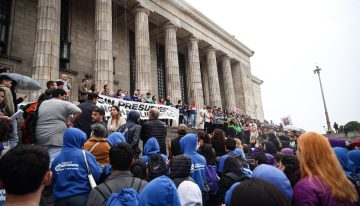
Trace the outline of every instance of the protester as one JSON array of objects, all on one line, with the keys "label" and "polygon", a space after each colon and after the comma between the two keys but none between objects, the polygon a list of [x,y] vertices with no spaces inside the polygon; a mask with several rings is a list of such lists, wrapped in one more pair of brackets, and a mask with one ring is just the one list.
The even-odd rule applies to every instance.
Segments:
[{"label": "protester", "polygon": [[215,129],[214,132],[214,133],[211,139],[211,143],[216,152],[216,156],[222,156],[226,154],[225,147],[225,136],[223,130],[219,129]]},{"label": "protester", "polygon": [[251,178],[258,178],[273,184],[275,186],[281,191],[282,191],[288,201],[291,201],[293,194],[292,188],[290,182],[284,173],[276,167],[264,164],[263,164],[256,167],[251,176]]},{"label": "protester", "polygon": [[299,161],[295,155],[286,155],[282,157],[280,161],[279,169],[284,172],[285,176],[286,175],[290,182],[292,187],[292,189],[295,185],[300,179],[300,165]]},{"label": "protester", "polygon": [[139,92],[138,91],[134,91],[134,95],[132,96],[131,100],[137,102],[141,102],[141,98]]},{"label": "protester", "polygon": [[74,125],[74,127],[81,129],[82,131],[86,133],[88,140],[90,137],[91,131],[92,117],[92,113],[95,108],[97,108],[96,103],[97,103],[98,95],[95,93],[89,93],[87,96],[87,101],[83,103],[81,103],[78,107],[81,109],[82,113]]},{"label": "protester", "polygon": [[141,159],[134,159],[134,162],[131,166],[131,172],[134,176],[135,177],[139,178],[143,180],[146,180],[147,176],[147,170],[146,163]]},{"label": "protester", "polygon": [[106,128],[107,128],[107,124],[104,120],[105,115],[105,111],[104,109],[100,107],[97,107],[93,109],[91,117],[92,119],[92,124],[100,124],[104,126]]},{"label": "protester", "polygon": [[89,94],[87,86],[89,84],[89,80],[87,79],[82,79],[82,83],[79,85],[78,92],[78,101],[81,103],[83,103],[87,100],[88,92]]},{"label": "protester", "polygon": [[187,126],[184,124],[180,124],[177,128],[177,135],[178,135],[175,139],[171,140],[171,141],[168,147],[169,153],[169,158],[170,160],[175,156],[183,154],[180,147],[180,139],[187,134],[187,130],[188,130]]},{"label": "protester", "polygon": [[259,205],[274,206],[291,206],[290,201],[286,199],[283,193],[276,187],[270,183],[263,180],[254,178],[252,179],[246,180],[240,183],[234,184],[226,194],[225,201],[226,206],[239,206],[237,205],[246,206],[255,206]]},{"label": "protester", "polygon": [[179,124],[185,124],[185,125],[188,123],[185,123],[184,118],[184,110],[182,102],[182,100],[178,100],[178,104],[174,106],[176,107],[175,108],[179,110],[179,121],[178,119]]},{"label": "protester", "polygon": [[145,101],[145,103],[153,104],[153,99],[150,92],[147,92],[146,95],[146,97],[144,97]]},{"label": "protester", "polygon": [[354,175],[355,171],[355,166],[351,160],[350,161],[349,155],[347,149],[339,147],[334,147],[333,150],[342,168],[346,175],[346,176],[350,176]]},{"label": "protester", "polygon": [[140,113],[137,111],[136,111],[133,110],[128,113],[127,118],[126,124],[122,126],[119,130],[121,132],[125,135],[127,143],[129,143],[131,145],[133,152],[134,158],[139,158],[141,151],[139,147],[140,136],[141,134],[140,117]]},{"label": "protester", "polygon": [[83,149],[95,156],[97,162],[103,167],[108,164],[109,164],[109,153],[111,145],[109,143],[106,137],[106,129],[103,125],[99,124],[94,124],[90,127],[92,128],[91,137],[90,139],[86,141],[83,147]]},{"label": "protester", "polygon": [[0,179],[6,191],[6,197],[5,206],[18,205],[34,206],[40,204],[40,200],[41,194],[45,186],[49,186],[51,183],[52,174],[49,170],[49,164],[50,160],[47,151],[40,147],[35,145],[20,145],[7,152],[0,160]]},{"label": "protester", "polygon": [[89,206],[95,206],[104,205],[109,197],[112,193],[119,192],[125,188],[134,188],[138,193],[146,186],[147,182],[133,176],[130,171],[130,167],[134,160],[133,158],[132,149],[130,145],[123,142],[114,145],[111,149],[109,154],[111,167],[111,176],[107,177],[105,181],[90,192],[87,204]]},{"label": "protester", "polygon": [[53,92],[56,88],[57,90],[57,83],[54,81],[50,81],[52,80],[48,81],[46,84],[47,88],[45,91],[45,93],[48,97],[48,99],[51,99],[52,97],[52,90]]},{"label": "protester", "polygon": [[327,139],[323,136],[314,132],[307,132],[299,137],[297,141],[298,145],[297,151],[297,155],[300,161],[301,180],[294,186],[293,206],[308,205],[359,205],[357,193],[352,183],[348,180],[339,163]]},{"label": "protester", "polygon": [[257,166],[263,164],[268,164],[268,161],[266,156],[264,152],[259,152],[255,154],[254,153],[255,166]]},{"label": "protester", "polygon": [[100,91],[99,90],[96,84],[92,84],[90,87],[89,93],[94,93],[99,94]]},{"label": "protester", "polygon": [[205,193],[205,173],[206,161],[204,157],[196,152],[197,146],[197,136],[194,134],[188,134],[181,138],[180,142],[180,146],[184,154],[185,155],[191,158],[192,162],[191,173],[190,177],[191,176],[198,185],[201,191]]},{"label": "protester", "polygon": [[111,87],[107,84],[105,84],[103,88],[105,89],[101,92],[101,95],[112,97],[114,95],[110,88]]},{"label": "protester", "polygon": [[125,95],[123,91],[120,89],[119,89],[116,94],[115,97],[120,99],[124,99]]},{"label": "protester", "polygon": [[184,206],[191,206],[195,205],[197,206],[201,206],[203,205],[202,194],[198,185],[192,181],[184,181],[179,185],[178,190],[178,192],[181,205]]},{"label": "protester", "polygon": [[114,104],[111,108],[110,114],[111,116],[108,120],[107,124],[107,128],[108,134],[110,134],[114,132],[118,131],[118,130],[121,126],[126,124],[126,122],[125,118],[123,118],[119,107],[115,105]]},{"label": "protester", "polygon": [[191,164],[191,158],[184,155],[178,155],[173,158],[170,165],[170,171],[167,175],[168,177],[172,179],[176,187],[178,188],[180,184],[184,181],[194,181],[190,176],[192,162]]},{"label": "protester", "polygon": [[166,136],[167,132],[165,123],[159,120],[158,118],[160,114],[160,110],[156,108],[152,108],[149,113],[149,121],[146,122],[142,127],[141,135],[141,139],[145,145],[148,139],[152,137],[156,138],[160,146],[160,152],[165,155],[167,154],[166,149]]},{"label": "protester", "polygon": [[149,206],[153,205],[153,206],[157,205],[176,206],[180,206],[181,204],[179,198],[179,197],[176,186],[174,184],[171,179],[166,176],[163,175],[153,180],[144,187],[139,196],[139,202],[138,206]]},{"label": "protester", "polygon": [[124,91],[124,96],[123,100],[127,101],[131,101],[131,97],[128,92],[129,91]]},{"label": "protester", "polygon": [[[166,155],[162,154],[159,147],[158,141],[154,138],[150,138],[147,142],[144,147],[144,154],[145,155],[140,158],[146,163],[148,170],[148,176],[147,180],[150,181],[155,178],[162,175],[166,175],[168,171],[168,167],[166,163],[167,159]],[[151,164],[154,163],[154,165]]]},{"label": "protester", "polygon": [[235,157],[229,156],[225,159],[225,161],[223,170],[223,174],[219,182],[219,192],[217,196],[216,202],[216,206],[224,202],[225,195],[226,193],[234,183],[242,181],[249,178],[241,171],[241,166],[239,162]]},{"label": "protester", "polygon": [[355,170],[355,174],[360,178],[360,150],[353,150],[348,152],[350,160],[354,163]]},{"label": "protester", "polygon": [[0,117],[8,118],[10,120],[9,118],[11,117],[7,116],[6,115],[6,111],[5,111],[7,107],[7,105],[6,105],[4,100],[5,98],[5,90],[2,88],[0,88]]},{"label": "protester", "polygon": [[[43,101],[39,107],[37,122],[36,127],[36,144],[41,146],[48,150],[50,157],[50,162],[59,154],[61,149],[63,145],[63,138],[65,130],[73,125],[81,115],[81,109],[69,102],[65,101],[66,93],[63,89],[55,89],[52,94],[53,98],[49,100]],[[69,115],[74,115],[69,123],[68,121]]]},{"label": "protester", "polygon": [[59,155],[54,160],[51,165],[51,170],[53,173],[53,197],[54,195],[55,206],[66,206],[64,205],[81,206],[86,205],[89,193],[91,190],[91,186],[88,177],[90,171],[95,181],[98,181],[102,171],[94,156],[87,151],[82,151],[81,149],[86,139],[85,133],[76,128],[70,128],[65,131],[63,139],[64,145]]},{"label": "protester", "polygon": [[66,91],[68,97],[69,95],[70,97],[70,91],[72,87],[71,86],[69,82],[69,77],[65,74],[63,74],[59,77],[61,78],[57,81],[60,81],[64,83],[63,89]]},{"label": "protester", "polygon": [[195,128],[197,119],[197,110],[195,102],[193,102],[190,106],[189,108],[190,110],[191,126],[191,128]]},{"label": "protester", "polygon": [[[7,116],[10,117],[14,114],[16,110],[14,105],[14,101],[12,93],[10,89],[12,85],[12,79],[4,75],[5,76],[0,76],[0,90],[1,88],[4,92],[3,107],[3,116]],[[17,129],[14,129],[12,132],[11,137],[8,142],[9,142],[10,149],[16,146],[18,142]],[[13,119],[12,122],[12,126],[15,128],[17,128],[17,123],[16,119]]]}]

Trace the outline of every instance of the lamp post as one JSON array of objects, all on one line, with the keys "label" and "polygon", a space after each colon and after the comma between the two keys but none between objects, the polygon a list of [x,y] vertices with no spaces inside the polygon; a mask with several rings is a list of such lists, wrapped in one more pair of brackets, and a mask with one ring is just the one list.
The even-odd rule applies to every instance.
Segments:
[{"label": "lamp post", "polygon": [[327,133],[333,133],[332,127],[331,127],[328,113],[325,100],[323,91],[322,84],[320,76],[320,70],[322,69],[318,67],[320,66],[316,66],[316,69],[314,70],[314,74],[318,74],[319,81],[320,85],[320,89],[321,89],[322,96],[325,112],[326,120],[328,129],[327,127]]}]

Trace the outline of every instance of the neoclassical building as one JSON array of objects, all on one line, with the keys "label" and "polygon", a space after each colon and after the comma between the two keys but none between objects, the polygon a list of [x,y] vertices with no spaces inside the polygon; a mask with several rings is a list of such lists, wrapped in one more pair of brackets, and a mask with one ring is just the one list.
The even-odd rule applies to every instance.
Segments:
[{"label": "neoclassical building", "polygon": [[190,103],[195,102],[200,109],[204,104],[229,109],[239,108],[250,116],[263,120],[263,112],[260,85],[264,82],[251,74],[250,58],[254,52],[186,2],[182,0],[0,0],[0,67],[18,73],[30,76],[39,81],[45,87],[47,80],[55,80],[63,73],[71,76],[71,101],[77,101],[77,88],[83,78],[87,78],[101,88],[105,84],[109,84],[115,92],[119,89],[131,91],[139,89],[143,92],[149,91],[160,98],[170,96],[173,103],[180,99]]}]

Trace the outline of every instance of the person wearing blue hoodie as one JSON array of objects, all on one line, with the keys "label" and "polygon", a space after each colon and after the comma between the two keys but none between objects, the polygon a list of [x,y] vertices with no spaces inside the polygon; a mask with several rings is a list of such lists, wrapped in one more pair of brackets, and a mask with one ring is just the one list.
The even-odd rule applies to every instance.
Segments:
[{"label": "person wearing blue hoodie", "polygon": [[138,206],[181,206],[180,201],[176,186],[170,178],[164,175],[154,179],[149,183],[145,186],[139,195],[139,202]]},{"label": "person wearing blue hoodie", "polygon": [[[75,128],[69,128],[65,130],[63,141],[63,146],[61,152],[54,160],[51,165],[51,170],[53,174],[53,193],[55,206],[61,206],[66,205],[79,206],[86,205],[89,193],[91,189],[90,183],[88,177],[88,172],[83,151],[81,149],[87,139],[86,134],[79,129]],[[87,151],[85,151],[86,159],[90,170],[95,180],[98,181],[102,171],[94,156]]]},{"label": "person wearing blue hoodie", "polygon": [[276,187],[281,191],[282,191],[286,198],[290,201],[292,200],[293,193],[290,181],[289,180],[283,172],[277,168],[276,167],[265,164],[260,164],[262,165],[257,166],[253,172],[251,178],[256,178],[261,179],[272,184]]},{"label": "person wearing blue hoodie", "polygon": [[196,152],[197,148],[198,139],[196,135],[194,134],[188,134],[181,138],[180,142],[180,146],[185,156],[191,157],[192,163],[190,175],[198,185],[201,191],[205,193],[205,169],[207,164],[205,158],[201,155]]},{"label": "person wearing blue hoodie", "polygon": [[[141,159],[147,164],[150,157],[156,155],[160,153],[160,148],[158,142],[156,138],[152,137],[146,143],[144,147],[144,156],[141,157],[140,159]],[[163,154],[161,154],[161,155],[165,162],[167,161],[167,156],[166,156]]]},{"label": "person wearing blue hoodie", "polygon": [[346,176],[350,176],[354,175],[355,171],[355,167],[354,163],[350,160],[349,155],[347,151],[347,149],[340,147],[334,147],[333,150],[343,170],[346,175]]}]

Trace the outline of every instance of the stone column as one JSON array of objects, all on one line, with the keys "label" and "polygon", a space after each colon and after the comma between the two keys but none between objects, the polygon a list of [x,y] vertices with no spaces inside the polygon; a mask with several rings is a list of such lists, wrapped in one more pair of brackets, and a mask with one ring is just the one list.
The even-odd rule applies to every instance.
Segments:
[{"label": "stone column", "polygon": [[233,83],[233,77],[231,71],[230,57],[226,56],[222,58],[223,81],[224,85],[225,100],[225,104],[226,108],[229,112],[233,111],[236,106],[235,99]]},{"label": "stone column", "polygon": [[207,66],[208,71],[209,91],[209,96],[210,106],[213,107],[213,106],[222,107],[220,92],[219,79],[217,66],[216,57],[216,49],[212,48],[208,48],[206,52]]},{"label": "stone column", "polygon": [[205,63],[204,63],[202,68],[201,69],[202,78],[203,86],[204,99],[205,105],[209,106],[210,105],[209,94],[209,83],[208,78],[209,80],[208,76],[207,65],[206,60]]},{"label": "stone column", "polygon": [[136,89],[140,89],[142,93],[147,93],[145,92],[151,91],[151,69],[150,48],[149,29],[148,16],[150,13],[148,9],[141,7],[135,8],[135,39],[136,61]]},{"label": "stone column", "polygon": [[[37,18],[36,33],[34,49],[32,78],[38,81],[43,89],[46,90],[46,82],[50,80],[55,80],[59,79],[59,67],[60,25],[60,20],[61,0],[39,0],[37,10]],[[32,100],[36,100],[38,96],[43,92],[39,91],[31,94],[30,99]]]},{"label": "stone column", "polygon": [[245,113],[245,97],[243,83],[241,72],[241,67],[240,62],[235,62],[237,63],[233,64],[232,71],[233,82],[234,88],[235,97],[236,107],[240,109],[241,109],[241,111]]},{"label": "stone column", "polygon": [[98,86],[98,88],[102,88],[105,84],[109,84],[112,89],[113,85],[113,66],[112,43],[112,0],[96,0],[95,17],[95,60],[94,64],[95,70],[95,81]]},{"label": "stone column", "polygon": [[197,119],[196,123],[197,122],[198,124],[200,115],[199,114],[200,109],[202,109],[204,105],[204,101],[201,76],[200,64],[198,46],[198,39],[194,37],[191,37],[188,42],[188,72],[189,90],[189,103],[191,103],[195,102],[198,112]]},{"label": "stone column", "polygon": [[178,100],[181,100],[180,81],[179,67],[178,56],[177,43],[176,36],[176,32],[177,28],[173,25],[169,23],[164,26],[165,32],[165,62],[166,84],[166,89],[167,95],[171,97],[171,101],[173,104],[177,104]]}]

